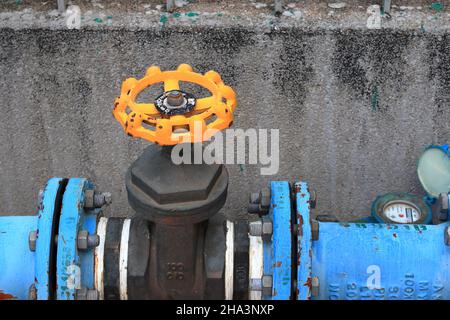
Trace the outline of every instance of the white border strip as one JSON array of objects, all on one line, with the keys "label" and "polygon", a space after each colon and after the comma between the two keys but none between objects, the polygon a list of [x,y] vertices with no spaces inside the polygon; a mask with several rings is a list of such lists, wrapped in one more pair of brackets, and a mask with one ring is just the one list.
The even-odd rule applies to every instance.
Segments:
[{"label": "white border strip", "polygon": [[128,300],[127,283],[127,276],[128,254],[128,249],[130,229],[130,225],[131,219],[125,219],[123,223],[120,245],[119,262],[119,278],[120,300]]},{"label": "white border strip", "polygon": [[225,300],[233,300],[233,285],[234,277],[233,279],[234,263],[234,223],[227,220],[226,244],[225,261]]},{"label": "white border strip", "polygon": [[94,276],[95,288],[98,292],[99,296],[99,300],[104,300],[104,254],[105,240],[106,230],[108,219],[109,218],[101,217],[97,225],[97,234],[100,239],[99,245],[95,248],[94,253]]},{"label": "white border strip", "polygon": [[[253,236],[249,236],[249,286],[251,286],[252,279],[262,279],[263,273],[263,242],[261,237]],[[249,300],[262,300],[262,291],[258,290],[251,290],[249,287]]]}]

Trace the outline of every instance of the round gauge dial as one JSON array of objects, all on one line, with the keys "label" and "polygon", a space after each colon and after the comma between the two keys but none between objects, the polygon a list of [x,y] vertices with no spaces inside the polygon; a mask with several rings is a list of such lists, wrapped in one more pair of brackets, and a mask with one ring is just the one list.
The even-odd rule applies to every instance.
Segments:
[{"label": "round gauge dial", "polygon": [[385,204],[383,210],[383,215],[388,219],[395,223],[404,224],[410,224],[419,221],[422,215],[420,210],[415,205],[410,202],[406,201],[392,201]]},{"label": "round gauge dial", "polygon": [[372,205],[372,216],[379,222],[395,224],[426,224],[431,222],[432,214],[431,206],[423,196],[416,195],[408,193],[401,193],[395,192],[382,195],[376,198]]}]

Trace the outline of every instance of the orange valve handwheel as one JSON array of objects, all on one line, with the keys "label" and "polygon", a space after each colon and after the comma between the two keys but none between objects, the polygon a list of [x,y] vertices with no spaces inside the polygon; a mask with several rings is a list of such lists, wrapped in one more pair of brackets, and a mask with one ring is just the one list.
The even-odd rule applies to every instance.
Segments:
[{"label": "orange valve handwheel", "polygon": [[[232,123],[234,110],[236,106],[236,95],[232,88],[224,84],[219,74],[214,71],[209,71],[204,74],[195,73],[189,65],[181,63],[176,70],[162,71],[156,66],[151,66],[147,71],[145,76],[141,79],[129,78],[123,82],[120,95],[115,101],[113,115],[122,126],[128,135],[145,139],[160,145],[173,145],[184,142],[200,142],[208,140],[219,130],[227,129]],[[152,103],[137,103],[136,99],[142,91],[149,87],[160,83],[164,84],[164,92]],[[190,93],[180,90],[180,82],[184,82],[196,84],[209,91],[210,96],[197,98]]]}]

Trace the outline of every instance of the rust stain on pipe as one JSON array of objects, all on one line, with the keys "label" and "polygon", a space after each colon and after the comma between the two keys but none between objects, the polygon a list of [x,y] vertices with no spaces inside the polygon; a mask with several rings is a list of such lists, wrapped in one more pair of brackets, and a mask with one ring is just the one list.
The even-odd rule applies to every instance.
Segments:
[{"label": "rust stain on pipe", "polygon": [[6,300],[15,299],[15,297],[14,296],[10,294],[4,293],[4,291],[0,290],[0,300]]}]

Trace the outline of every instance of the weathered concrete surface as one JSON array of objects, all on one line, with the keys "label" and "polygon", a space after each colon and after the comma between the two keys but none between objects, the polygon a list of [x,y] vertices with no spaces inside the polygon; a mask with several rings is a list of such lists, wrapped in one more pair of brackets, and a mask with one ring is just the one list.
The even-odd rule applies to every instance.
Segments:
[{"label": "weathered concrete surface", "polygon": [[228,200],[224,211],[233,216],[245,213],[248,191],[257,189],[272,179],[307,180],[318,192],[318,213],[335,213],[344,219],[368,214],[371,202],[377,194],[392,191],[423,192],[416,176],[416,158],[426,145],[450,142],[450,46],[448,13],[440,13],[438,22],[425,18],[418,22],[413,19],[402,28],[390,21],[391,26],[380,30],[366,30],[365,17],[346,25],[344,21],[329,26],[298,21],[281,20],[265,28],[261,17],[256,24],[219,22],[212,26],[201,20],[159,23],[159,15],[150,19],[144,27],[124,28],[122,22],[108,26],[97,26],[92,21],[80,30],[67,30],[62,24],[32,12],[23,25],[11,24],[13,12],[0,14],[0,89],[2,93],[0,133],[0,211],[13,214],[30,213],[34,210],[38,191],[51,176],[81,176],[90,178],[103,190],[112,191],[114,200],[110,215],[128,215],[132,213],[127,204],[123,178],[128,165],[136,159],[147,143],[127,137],[111,115],[114,98],[118,95],[121,82],[129,76],[141,77],[149,65],[156,64],[163,69],[171,69],[182,63],[189,63],[198,71],[217,70],[237,92],[239,103],[234,123],[237,128],[280,128],[280,170],[276,176],[260,176],[258,166],[228,166],[231,175]]}]

